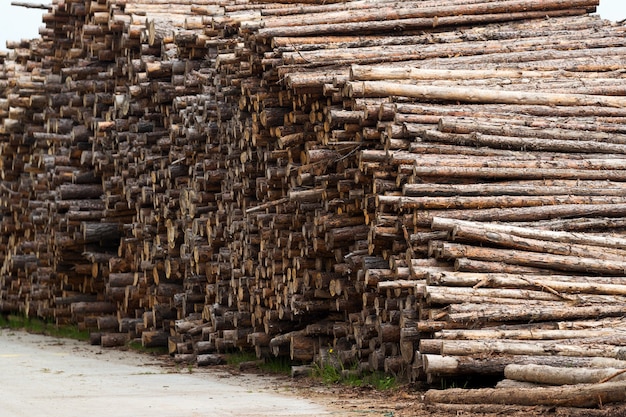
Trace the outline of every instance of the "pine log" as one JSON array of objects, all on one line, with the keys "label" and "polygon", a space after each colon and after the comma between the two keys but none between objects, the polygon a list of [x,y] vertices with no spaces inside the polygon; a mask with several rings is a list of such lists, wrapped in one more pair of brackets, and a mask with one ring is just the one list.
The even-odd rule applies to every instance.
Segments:
[{"label": "pine log", "polygon": [[622,183],[587,181],[554,181],[539,180],[526,182],[518,181],[495,183],[463,184],[404,184],[403,189],[403,195],[410,196],[483,196],[513,195],[526,196],[536,196],[563,195],[566,188],[568,194],[581,196],[604,195],[623,196],[626,192],[626,187],[621,187]]},{"label": "pine log", "polygon": [[433,338],[442,339],[469,340],[492,339],[527,340],[546,340],[569,339],[596,338],[624,333],[624,329],[612,327],[605,329],[586,329],[578,330],[556,329],[474,329],[442,330],[433,334]]},{"label": "pine log", "polygon": [[601,305],[581,306],[571,303],[564,309],[563,303],[554,303],[544,302],[540,308],[535,308],[531,305],[526,306],[522,305],[472,304],[454,304],[449,306],[444,316],[447,322],[467,325],[471,323],[489,323],[543,321],[574,320],[596,317],[620,317],[624,312],[624,308],[618,305]]},{"label": "pine log", "polygon": [[467,258],[481,260],[501,262],[518,265],[553,269],[562,271],[589,272],[610,275],[622,275],[626,267],[626,263],[614,260],[608,261],[592,258],[573,256],[556,255],[514,250],[488,248],[464,245],[445,242],[441,243],[435,243],[431,242],[429,250],[439,258],[446,259]]},{"label": "pine log", "polygon": [[544,356],[510,355],[505,354],[481,356],[463,356],[424,354],[419,360],[426,373],[441,376],[486,375],[495,375],[502,376],[506,367],[511,364],[525,365],[550,366],[574,369],[587,367],[597,369],[607,368],[626,369],[626,361],[608,358],[560,356]]},{"label": "pine log", "polygon": [[533,365],[532,364],[524,365],[511,364],[506,366],[504,373],[506,378],[518,381],[530,382],[538,384],[551,385],[562,385],[593,384],[611,381],[611,382],[622,381],[626,379],[626,375],[624,369],[610,368],[569,368]]},{"label": "pine log", "polygon": [[212,366],[221,365],[226,363],[226,359],[224,355],[220,354],[203,354],[196,356],[196,362],[197,366]]},{"label": "pine log", "polygon": [[[421,197],[399,196],[386,196],[378,195],[376,201],[376,205],[381,207],[390,206],[400,210],[427,210],[456,209],[468,209],[505,208],[539,206],[575,204],[622,204],[626,201],[623,197],[581,196],[565,195],[543,196],[504,196],[466,197],[462,196],[448,197]],[[484,168],[496,170],[498,168]],[[497,174],[502,176],[502,171]]]},{"label": "pine log", "polygon": [[426,403],[433,404],[437,403],[488,404],[540,405],[574,407],[587,407],[591,408],[614,402],[623,402],[626,398],[625,382],[619,381],[588,385],[584,384],[572,386],[544,388],[522,389],[517,388],[511,389],[495,389],[489,388],[470,390],[455,388],[441,391],[437,390],[430,390],[426,392],[424,399]]},{"label": "pine log", "polygon": [[590,140],[583,140],[549,139],[491,135],[474,132],[470,134],[462,134],[444,133],[429,130],[425,131],[418,125],[405,124],[405,128],[408,136],[418,136],[424,140],[430,141],[447,143],[455,145],[481,147],[488,147],[499,149],[533,151],[575,153],[624,154],[626,150],[626,145],[619,143],[607,143]]},{"label": "pine log", "polygon": [[605,247],[626,248],[626,240],[616,236],[597,235],[586,233],[571,233],[559,231],[554,231],[542,230],[534,228],[526,228],[499,224],[471,222],[455,219],[437,218],[433,218],[432,228],[435,230],[453,230],[457,226],[461,226],[465,225],[481,228],[486,231],[509,233],[518,236],[535,239],[539,239],[572,244],[581,244]]},{"label": "pine log", "polygon": [[454,262],[454,271],[463,272],[490,273],[528,274],[541,275],[550,275],[554,274],[554,271],[550,269],[532,267],[508,264],[503,262],[482,261],[473,259],[463,258],[457,258]]},{"label": "pine log", "polygon": [[412,85],[381,81],[365,81],[361,82],[347,82],[346,87],[347,97],[378,97],[397,96],[406,97],[429,101],[436,100],[459,102],[515,104],[557,106],[601,106],[622,108],[626,106],[626,100],[620,97],[610,96],[551,93],[539,93],[519,91],[509,91],[456,87],[442,87],[430,85]]},{"label": "pine log", "polygon": [[[614,181],[623,182],[626,178],[626,172],[623,170],[599,171],[595,170],[536,168],[531,169],[525,168],[501,168],[481,167],[447,166],[430,167],[428,166],[416,166],[412,167],[412,176],[428,178],[430,177],[447,178],[483,178],[493,180],[530,180],[553,179],[572,179],[606,181]],[[606,147],[612,149],[605,149],[606,153],[625,153],[626,145],[617,149],[610,147]]]},{"label": "pine log", "polygon": [[555,275],[551,274],[550,276],[526,274],[489,273],[470,273],[458,272],[434,271],[428,275],[426,282],[430,285],[437,285],[458,287],[525,288],[530,289],[534,288],[553,293],[592,294],[622,295],[626,294],[626,285],[623,284],[624,280],[623,276],[607,277]]},{"label": "pine log", "polygon": [[619,261],[623,259],[626,254],[625,250],[606,247],[602,247],[569,243],[565,244],[557,242],[548,242],[543,240],[521,237],[503,232],[487,231],[480,227],[476,228],[469,226],[456,226],[451,234],[453,240],[458,240],[475,243],[480,242],[492,244],[500,247],[535,252],[539,252],[569,256],[592,257],[606,260],[613,259]]}]

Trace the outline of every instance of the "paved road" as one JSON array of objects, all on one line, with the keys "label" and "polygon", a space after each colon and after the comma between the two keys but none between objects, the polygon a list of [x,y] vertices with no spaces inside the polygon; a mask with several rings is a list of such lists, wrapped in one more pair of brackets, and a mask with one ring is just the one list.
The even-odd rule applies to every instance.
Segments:
[{"label": "paved road", "polygon": [[0,329],[0,417],[46,417],[50,416],[69,417],[133,417],[276,416],[331,416],[331,412],[316,404],[287,394],[281,395],[274,379],[254,376],[229,376],[210,373],[188,373],[187,368],[178,371],[160,366],[147,355],[105,349],[70,340],[53,338]]}]

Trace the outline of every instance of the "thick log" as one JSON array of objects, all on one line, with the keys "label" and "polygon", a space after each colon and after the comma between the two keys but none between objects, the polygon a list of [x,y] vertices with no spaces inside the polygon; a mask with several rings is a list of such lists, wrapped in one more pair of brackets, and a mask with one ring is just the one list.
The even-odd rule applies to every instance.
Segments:
[{"label": "thick log", "polygon": [[521,91],[507,91],[482,89],[467,87],[443,87],[428,85],[412,85],[381,81],[364,81],[360,82],[346,82],[346,93],[348,97],[380,97],[397,96],[406,97],[428,101],[437,100],[457,102],[482,103],[518,104],[531,105],[560,106],[588,106],[592,105],[621,108],[626,107],[626,98],[595,95],[548,93],[537,93]]},{"label": "thick log", "polygon": [[626,361],[608,358],[582,357],[556,356],[503,355],[491,355],[482,357],[424,354],[419,359],[419,365],[423,365],[425,372],[437,376],[491,375],[502,376],[506,367],[512,364],[523,365],[535,365],[541,367],[549,366],[574,369],[587,367],[597,369],[607,368],[626,369]]},{"label": "thick log", "polygon": [[599,295],[575,295],[561,294],[555,290],[547,291],[551,288],[547,286],[541,287],[544,291],[533,291],[523,290],[515,288],[511,289],[495,288],[464,288],[427,286],[423,289],[427,303],[432,304],[461,304],[465,302],[478,304],[482,302],[487,305],[491,302],[506,304],[521,304],[532,301],[549,301],[578,302],[586,304],[618,304],[626,301],[623,297],[619,296]]},{"label": "thick log", "polygon": [[626,379],[626,373],[623,369],[611,368],[574,368],[576,369],[549,366],[527,365],[510,364],[504,370],[505,377],[512,380],[528,382],[547,385],[565,385],[588,384],[622,381]]},{"label": "thick log", "polygon": [[563,271],[590,272],[609,275],[622,275],[626,267],[626,263],[614,260],[608,261],[592,258],[574,256],[556,255],[514,250],[487,248],[443,242],[439,244],[431,242],[429,251],[441,259],[467,258],[480,260],[502,262],[518,265],[553,269]]},{"label": "thick log", "polygon": [[534,289],[532,288],[554,293],[591,294],[626,295],[626,285],[623,284],[624,280],[623,276],[609,277],[582,276],[556,275],[552,274],[548,276],[542,275],[495,273],[478,273],[450,272],[442,271],[438,272],[434,271],[428,275],[426,282],[431,285],[435,284],[444,286],[461,287],[521,288]]},{"label": "thick log", "polygon": [[455,323],[467,325],[473,323],[489,323],[543,321],[571,320],[604,317],[618,317],[623,314],[624,308],[618,305],[610,305],[584,306],[568,305],[566,310],[561,303],[551,303],[545,302],[540,308],[536,308],[532,305],[502,305],[492,304],[488,305],[476,304],[456,304],[449,306],[448,312],[444,315],[445,319],[451,323]]},{"label": "thick log", "polygon": [[462,227],[464,225],[481,228],[486,232],[498,232],[509,233],[516,236],[525,237],[533,239],[539,239],[565,243],[590,245],[604,247],[626,248],[626,240],[615,236],[597,235],[586,233],[572,233],[557,231],[542,230],[534,228],[526,228],[507,225],[481,223],[475,222],[470,222],[456,219],[434,218],[432,224],[433,230],[453,230],[458,226]]},{"label": "thick log", "polygon": [[587,407],[592,408],[604,404],[624,401],[626,397],[626,383],[621,381],[589,385],[583,384],[574,386],[524,389],[520,388],[508,389],[494,389],[488,388],[473,390],[455,388],[441,391],[437,390],[430,390],[426,392],[424,399],[426,403],[433,404],[437,403],[486,404],[540,405],[574,407]]},{"label": "thick log", "polygon": [[[428,210],[457,209],[475,209],[524,207],[556,205],[576,204],[580,205],[585,204],[621,204],[625,202],[624,198],[620,197],[582,196],[561,195],[559,196],[502,196],[480,197],[421,197],[399,196],[377,196],[376,204],[383,207],[390,206],[400,210]],[[505,175],[501,171],[496,175]]]},{"label": "thick log", "polygon": [[163,331],[144,331],[141,335],[142,346],[147,348],[162,347],[167,347],[168,343],[168,334]]},{"label": "thick log", "polygon": [[479,133],[463,134],[443,133],[436,131],[424,131],[419,125],[415,126],[406,123],[405,127],[408,136],[419,136],[424,140],[464,146],[487,147],[511,150],[573,153],[624,154],[626,149],[626,145],[619,143],[607,143],[590,140],[584,140],[578,141],[574,140],[533,138],[491,135]]},{"label": "thick log", "polygon": [[[577,9],[573,8],[569,10],[528,11],[497,14],[496,15],[487,13],[481,15],[432,17],[388,20],[340,23],[321,24],[301,26],[292,26],[265,28],[259,29],[257,36],[265,39],[280,36],[297,37],[301,36],[339,34],[380,32],[385,31],[389,32],[401,26],[404,30],[412,30],[429,29],[434,27],[464,25],[470,26],[488,22],[505,21],[536,18],[548,15],[552,16],[575,15],[584,13],[584,8]],[[388,96],[393,94],[385,94]]]},{"label": "thick log", "polygon": [[197,355],[196,362],[197,366],[212,366],[221,365],[226,363],[226,357],[221,354],[203,354],[201,355]]},{"label": "thick log", "polygon": [[125,346],[130,339],[128,333],[104,333],[100,335],[100,342],[99,344],[103,347],[112,347]]},{"label": "thick log", "polygon": [[536,196],[563,195],[564,186],[570,195],[605,195],[622,196],[626,192],[626,188],[620,186],[621,183],[582,181],[563,182],[558,185],[546,185],[546,181],[523,182],[519,181],[492,184],[404,184],[402,193],[407,196],[479,196],[513,195],[524,196]]}]

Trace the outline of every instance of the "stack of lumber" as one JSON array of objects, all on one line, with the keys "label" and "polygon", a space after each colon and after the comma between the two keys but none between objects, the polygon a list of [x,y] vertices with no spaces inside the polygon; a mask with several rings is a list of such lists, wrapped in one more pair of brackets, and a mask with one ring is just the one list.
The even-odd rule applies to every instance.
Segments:
[{"label": "stack of lumber", "polygon": [[166,346],[179,361],[218,362],[220,353],[234,349],[253,350],[259,358],[282,355],[298,362],[324,361],[331,349],[345,368],[378,371],[437,384],[441,378],[494,376],[503,379],[508,365],[531,364],[588,368],[610,357],[608,368],[625,369],[620,354],[623,308],[625,173],[624,29],[592,15],[598,0],[404,2],[308,2],[222,1],[58,0],[51,4],[38,40],[10,43],[0,74],[1,233],[0,308],[92,329],[92,342],[112,347],[139,338],[145,346]]}]

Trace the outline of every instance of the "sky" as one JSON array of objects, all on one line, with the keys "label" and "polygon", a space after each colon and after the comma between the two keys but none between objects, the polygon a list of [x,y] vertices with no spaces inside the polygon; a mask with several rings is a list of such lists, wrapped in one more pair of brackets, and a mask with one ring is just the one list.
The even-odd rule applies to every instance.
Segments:
[{"label": "sky", "polygon": [[[42,10],[38,9],[27,9],[23,7],[19,7],[11,6],[11,0],[0,0],[0,49],[6,49],[6,43],[7,39],[14,40],[27,39],[39,37],[38,30],[42,23]],[[619,20],[626,19],[626,0],[600,0],[600,5],[597,12],[604,18],[612,20]],[[52,0],[29,0],[29,2],[39,4],[52,2]]]}]

